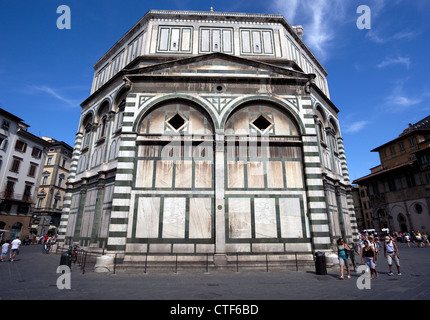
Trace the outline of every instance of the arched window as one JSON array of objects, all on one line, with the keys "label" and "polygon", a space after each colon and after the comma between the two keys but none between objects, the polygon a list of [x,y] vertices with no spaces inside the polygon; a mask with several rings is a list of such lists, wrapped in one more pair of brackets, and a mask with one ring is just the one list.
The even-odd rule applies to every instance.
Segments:
[{"label": "arched window", "polygon": [[81,131],[83,132],[83,137],[82,148],[84,149],[88,147],[89,147],[91,135],[92,128],[93,122],[93,117],[91,113],[90,113],[86,115],[82,123]]},{"label": "arched window", "polygon": [[317,106],[316,111],[316,123],[318,131],[319,138],[321,143],[325,143],[326,139],[325,133],[324,131],[325,123],[326,119],[324,111],[322,110],[320,106]]},{"label": "arched window", "polygon": [[98,129],[96,130],[98,131],[97,138],[99,140],[105,138],[107,133],[108,127],[108,119],[109,107],[109,103],[110,102],[106,101],[102,103],[97,112],[96,121],[98,125]]}]

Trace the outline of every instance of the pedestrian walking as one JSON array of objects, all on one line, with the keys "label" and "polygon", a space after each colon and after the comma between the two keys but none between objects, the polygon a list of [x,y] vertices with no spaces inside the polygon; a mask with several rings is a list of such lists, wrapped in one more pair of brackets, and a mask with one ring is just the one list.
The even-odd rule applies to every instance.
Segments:
[{"label": "pedestrian walking", "polygon": [[404,239],[407,244],[408,248],[412,248],[410,246],[411,239],[409,234],[407,233],[405,233],[404,238]]},{"label": "pedestrian walking", "polygon": [[350,250],[349,254],[351,261],[352,264],[354,268],[354,272],[356,271],[356,267],[355,256],[356,253],[359,254],[357,251],[357,245],[353,242],[351,242],[350,246],[351,250]]},{"label": "pedestrian walking", "polygon": [[340,269],[340,278],[338,279],[343,280],[344,278],[344,268],[346,268],[347,272],[347,278],[350,279],[350,269],[348,260],[349,258],[349,252],[352,250],[347,246],[349,245],[345,244],[343,239],[339,238],[337,242],[338,246],[338,253]]},{"label": "pedestrian walking", "polygon": [[376,262],[377,261],[377,257],[379,253],[379,249],[372,236],[369,236],[368,241],[369,245],[374,249],[375,253],[375,257],[374,261]]},{"label": "pedestrian walking", "polygon": [[377,272],[376,269],[377,262],[376,261],[376,253],[374,249],[370,244],[368,241],[365,241],[363,250],[362,251],[362,257],[361,262],[365,262],[368,267],[369,267],[371,275],[371,279],[377,278],[379,277]]},{"label": "pedestrian walking", "polygon": [[5,257],[6,257],[8,250],[9,250],[10,242],[9,240],[4,241],[4,240],[2,241],[1,250],[0,261],[3,262]]},{"label": "pedestrian walking", "polygon": [[422,237],[420,232],[418,232],[417,231],[416,236],[417,247],[420,248],[422,247]]},{"label": "pedestrian walking", "polygon": [[389,267],[389,271],[388,275],[392,276],[393,274],[392,269],[392,265],[393,259],[395,263],[398,271],[398,275],[401,275],[400,268],[399,257],[399,253],[398,248],[394,241],[389,237],[387,236],[385,239],[384,251],[384,255],[387,259],[387,262]]},{"label": "pedestrian walking", "polygon": [[423,247],[426,247],[429,242],[428,241],[428,237],[427,233],[424,232],[422,235],[422,241]]},{"label": "pedestrian walking", "polygon": [[9,257],[11,262],[13,262],[16,256],[19,252],[19,250],[21,246],[21,241],[18,236],[11,242],[11,248]]}]

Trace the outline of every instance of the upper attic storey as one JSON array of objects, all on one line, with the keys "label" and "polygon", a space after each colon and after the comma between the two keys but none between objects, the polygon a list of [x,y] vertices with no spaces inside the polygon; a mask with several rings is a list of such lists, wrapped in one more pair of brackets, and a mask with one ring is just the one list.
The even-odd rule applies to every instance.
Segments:
[{"label": "upper attic storey", "polygon": [[[302,40],[303,30],[302,26],[291,26],[282,15],[234,13],[213,12],[175,11],[163,11],[151,10],[142,17],[132,28],[99,59],[94,66],[95,72],[91,94],[95,92],[120,71],[124,68],[131,69],[138,68],[165,61],[174,60],[197,55],[201,55],[218,52],[266,62],[275,65],[291,68],[290,64],[284,64],[285,60],[295,61],[297,71],[316,74],[315,83],[329,97],[328,88],[326,78],[327,72]],[[142,55],[146,58],[135,59]]]}]

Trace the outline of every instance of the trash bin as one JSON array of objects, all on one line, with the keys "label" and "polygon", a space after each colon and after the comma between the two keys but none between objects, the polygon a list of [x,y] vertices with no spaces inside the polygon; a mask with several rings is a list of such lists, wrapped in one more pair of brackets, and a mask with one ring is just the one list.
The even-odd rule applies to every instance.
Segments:
[{"label": "trash bin", "polygon": [[70,253],[68,252],[70,251],[66,251],[61,254],[60,263],[60,265],[67,265],[70,269],[71,267],[71,262],[72,262]]},{"label": "trash bin", "polygon": [[324,252],[316,252],[315,259],[315,264],[316,274],[319,275],[327,275],[326,261]]}]

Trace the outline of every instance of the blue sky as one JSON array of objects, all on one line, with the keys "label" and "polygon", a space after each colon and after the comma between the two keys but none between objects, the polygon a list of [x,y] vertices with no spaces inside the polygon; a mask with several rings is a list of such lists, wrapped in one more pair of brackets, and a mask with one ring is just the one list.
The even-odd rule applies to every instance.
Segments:
[{"label": "blue sky", "polygon": [[[93,74],[93,64],[150,9],[209,11],[212,5],[214,11],[281,14],[293,25],[300,24],[304,26],[304,40],[327,70],[331,99],[338,108],[351,181],[368,174],[369,169],[379,164],[379,156],[369,151],[397,137],[411,123],[417,122],[430,114],[430,81],[428,75],[430,64],[428,57],[430,50],[430,1],[426,0],[258,0],[217,1],[197,0],[169,0],[149,1],[127,0],[117,1],[87,0],[24,0],[12,1],[0,0],[0,106],[25,120],[30,126],[29,131],[38,136],[48,136],[64,141],[73,146],[80,115],[80,104],[89,96]],[[56,25],[59,16],[56,12],[59,5],[68,5],[71,10],[71,30],[59,30]],[[356,12],[359,5],[368,5],[371,11],[371,29],[358,30],[356,23],[361,14]]]}]

